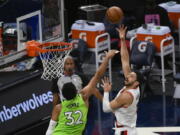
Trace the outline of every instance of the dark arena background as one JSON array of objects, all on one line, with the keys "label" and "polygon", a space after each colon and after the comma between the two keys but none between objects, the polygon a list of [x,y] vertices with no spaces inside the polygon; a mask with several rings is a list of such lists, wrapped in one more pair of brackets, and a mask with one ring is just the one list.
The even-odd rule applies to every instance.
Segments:
[{"label": "dark arena background", "polygon": [[[51,116],[53,105],[52,81],[42,80],[43,67],[40,56],[32,57],[27,56],[26,45],[26,41],[35,40],[41,43],[52,42],[69,42],[73,40],[84,40],[83,44],[77,43],[78,47],[85,45],[85,47],[79,47],[74,54],[77,66],[77,70],[80,74],[84,74],[89,80],[92,76],[101,62],[104,55],[104,51],[111,49],[119,49],[119,39],[113,36],[117,31],[108,34],[104,25],[105,14],[108,7],[117,6],[123,10],[124,14],[123,22],[127,27],[127,43],[131,46],[134,37],[138,39],[138,32],[143,28],[148,30],[148,25],[142,24],[136,17],[138,9],[143,12],[145,5],[145,0],[0,0],[0,135],[45,135]],[[138,105],[137,118],[137,128],[139,135],[180,135],[180,45],[179,41],[180,37],[180,0],[174,0],[174,4],[171,0],[156,0],[156,5],[162,5],[165,3],[169,6],[168,13],[172,27],[166,27],[162,34],[152,43],[159,47],[163,40],[164,36],[169,35],[167,43],[168,47],[160,51],[156,51],[153,57],[153,61],[150,65],[149,71],[142,71],[144,76],[140,100]],[[114,125],[115,117],[113,113],[104,113],[102,109],[102,102],[98,101],[95,97],[91,97],[87,123],[84,135],[114,135]],[[119,90],[123,87],[124,79],[121,66],[120,57],[116,55],[110,62],[106,75],[110,77],[113,85],[113,89],[109,95],[112,100],[117,94]],[[76,29],[76,20],[86,21],[85,25],[94,26],[95,30],[95,34],[99,32],[100,27],[96,27],[96,23],[104,27],[102,37],[98,38],[96,44],[96,39],[100,34],[95,35],[94,39],[88,35],[88,29],[84,35]],[[173,4],[177,6],[176,11],[171,11]],[[171,15],[172,12],[176,14],[175,20]],[[74,34],[72,30],[77,30],[79,35]],[[165,27],[158,26],[156,30],[162,29]],[[101,93],[103,94],[103,89],[98,86]],[[156,38],[157,33],[150,38]],[[141,31],[140,35],[145,33]],[[167,29],[172,31],[166,32]],[[93,46],[90,47],[93,41]]]}]

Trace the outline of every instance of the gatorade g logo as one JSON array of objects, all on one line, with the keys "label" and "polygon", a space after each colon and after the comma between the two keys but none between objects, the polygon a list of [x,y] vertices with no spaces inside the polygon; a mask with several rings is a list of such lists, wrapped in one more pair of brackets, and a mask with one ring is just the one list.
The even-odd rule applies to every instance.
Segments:
[{"label": "gatorade g logo", "polygon": [[82,31],[79,35],[79,38],[85,41],[87,41],[87,33],[83,32]]},{"label": "gatorade g logo", "polygon": [[103,60],[105,56],[105,53],[100,53],[98,56],[98,62],[101,63],[102,63]]},{"label": "gatorade g logo", "polygon": [[138,50],[143,53],[144,52],[145,52],[147,47],[147,43],[145,42],[141,42],[138,46]]}]

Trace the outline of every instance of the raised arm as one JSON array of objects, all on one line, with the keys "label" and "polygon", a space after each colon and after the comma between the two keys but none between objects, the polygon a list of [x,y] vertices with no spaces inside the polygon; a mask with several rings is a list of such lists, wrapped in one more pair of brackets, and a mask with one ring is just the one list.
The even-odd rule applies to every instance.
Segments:
[{"label": "raised arm", "polygon": [[97,83],[98,83],[105,72],[109,61],[115,54],[119,52],[120,51],[114,50],[109,50],[111,51],[107,52],[105,58],[104,57],[103,61],[100,66],[97,70],[95,74],[90,81],[86,87],[82,90],[82,94],[88,95],[88,96],[92,94],[94,89],[96,88]]},{"label": "raised arm", "polygon": [[103,61],[97,70],[95,74],[91,80],[90,81],[88,85],[89,86],[94,88],[95,86],[96,88],[96,84],[100,81],[101,78],[104,74],[107,68],[109,61],[115,54],[119,52],[120,51],[114,50],[109,50],[111,51],[107,52],[105,58],[104,57]]},{"label": "raised arm", "polygon": [[121,41],[121,47],[120,52],[122,53],[120,53],[122,65],[122,69],[125,77],[131,72],[130,65],[129,55],[126,44],[125,40],[125,36],[127,27],[124,27],[124,25],[121,25],[117,31],[119,32],[119,36]]}]

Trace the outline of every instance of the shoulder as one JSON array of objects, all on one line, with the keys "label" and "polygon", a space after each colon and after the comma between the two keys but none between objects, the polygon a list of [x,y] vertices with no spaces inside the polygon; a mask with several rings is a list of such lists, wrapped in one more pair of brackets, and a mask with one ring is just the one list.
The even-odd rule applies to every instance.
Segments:
[{"label": "shoulder", "polygon": [[82,83],[82,79],[83,80],[79,75],[75,74],[74,73],[71,77],[72,79]]},{"label": "shoulder", "polygon": [[122,92],[120,96],[118,96],[122,99],[126,100],[130,100],[134,98],[133,94],[128,90],[127,90],[123,92]]},{"label": "shoulder", "polygon": [[65,80],[65,82],[70,79],[71,76],[62,75],[58,80],[58,82],[62,82],[63,81],[64,82]]},{"label": "shoulder", "polygon": [[140,88],[138,87],[135,89],[130,89],[126,91],[130,93],[133,94],[139,94],[140,92]]},{"label": "shoulder", "polygon": [[132,95],[134,99],[138,99],[140,95],[140,91],[139,87],[135,89],[131,89],[127,90],[128,93]]},{"label": "shoulder", "polygon": [[118,102],[122,102],[127,105],[129,106],[130,105],[135,101],[139,99],[140,95],[140,92],[139,87],[135,89],[130,89],[123,91],[122,91],[120,95],[116,97],[116,101]]},{"label": "shoulder", "polygon": [[120,102],[124,104],[128,105],[132,103],[134,98],[133,94],[127,90],[125,91],[123,91],[117,98],[116,96],[116,100],[115,98],[116,102]]}]

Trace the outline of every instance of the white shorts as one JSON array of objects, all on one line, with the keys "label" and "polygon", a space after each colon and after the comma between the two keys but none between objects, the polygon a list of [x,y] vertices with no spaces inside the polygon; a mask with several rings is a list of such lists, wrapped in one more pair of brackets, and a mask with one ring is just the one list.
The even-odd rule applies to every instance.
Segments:
[{"label": "white shorts", "polygon": [[137,135],[137,132],[136,127],[132,128],[131,127],[121,126],[123,127],[118,127],[112,128],[115,130],[115,134],[113,135]]}]

